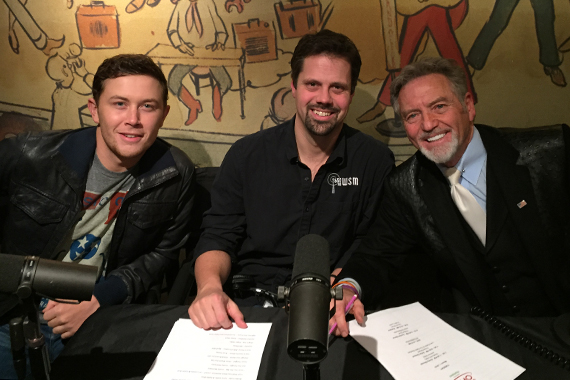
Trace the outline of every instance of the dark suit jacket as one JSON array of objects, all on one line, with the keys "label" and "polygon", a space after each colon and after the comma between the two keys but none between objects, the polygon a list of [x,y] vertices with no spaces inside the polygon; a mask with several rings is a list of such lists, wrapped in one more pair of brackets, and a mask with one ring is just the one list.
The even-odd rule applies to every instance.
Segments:
[{"label": "dark suit jacket", "polygon": [[[504,221],[509,213],[540,282],[558,313],[570,311],[570,131],[567,125],[527,129],[498,129],[477,125],[487,152],[487,248],[492,247]],[[374,225],[344,268],[340,277],[354,278],[362,287],[364,304],[367,309],[379,306],[383,293],[395,279],[406,254],[419,249],[421,253],[429,256],[441,274],[443,290],[461,293],[470,305],[490,308],[490,300],[484,276],[480,271],[470,230],[451,199],[448,182],[436,165],[418,152],[393,171],[385,185],[385,194]],[[441,300],[444,311],[467,311],[448,308],[451,298]],[[500,210],[495,205],[501,196],[508,208]],[[525,200],[527,205],[521,208],[516,204]]]}]

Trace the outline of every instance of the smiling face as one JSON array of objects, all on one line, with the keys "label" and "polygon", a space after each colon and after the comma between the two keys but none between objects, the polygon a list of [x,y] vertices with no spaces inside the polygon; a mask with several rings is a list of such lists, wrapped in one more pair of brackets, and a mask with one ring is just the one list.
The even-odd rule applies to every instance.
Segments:
[{"label": "smiling face", "polygon": [[96,152],[102,164],[109,170],[117,172],[124,171],[137,163],[146,151],[155,141],[159,130],[168,114],[169,108],[163,101],[163,90],[159,82],[155,78],[144,75],[129,75],[105,80],[103,90],[97,103],[93,99],[89,99],[88,106],[94,121],[98,124]]},{"label": "smiling face", "polygon": [[453,90],[449,81],[443,74],[430,74],[413,80],[407,84],[400,90],[399,97],[400,112],[406,132],[411,143],[432,161],[450,167],[455,166],[465,151],[473,135],[473,121],[475,117],[475,110],[472,95],[467,93],[462,104]]},{"label": "smiling face", "polygon": [[353,95],[351,91],[351,70],[350,63],[344,59],[323,55],[317,55],[304,58],[303,68],[297,79],[297,87],[292,83],[292,94],[296,102],[296,124],[301,123],[312,136],[326,136],[341,128],[349,108]]}]

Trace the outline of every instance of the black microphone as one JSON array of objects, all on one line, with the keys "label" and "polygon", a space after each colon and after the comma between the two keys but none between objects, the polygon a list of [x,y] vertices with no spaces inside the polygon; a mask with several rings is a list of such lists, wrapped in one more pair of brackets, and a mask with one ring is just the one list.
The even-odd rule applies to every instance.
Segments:
[{"label": "black microphone", "polygon": [[45,259],[34,256],[24,256],[5,254],[0,254],[0,293],[15,293],[22,299],[29,297],[33,291],[45,297],[83,301],[91,300],[93,289],[97,278],[98,268],[94,266],[82,265]]},{"label": "black microphone", "polygon": [[305,364],[314,364],[320,362],[327,356],[328,346],[328,332],[329,310],[331,296],[329,255],[329,244],[326,239],[318,235],[310,234],[301,238],[297,244],[292,275],[292,282],[289,293],[288,353],[292,358]]}]

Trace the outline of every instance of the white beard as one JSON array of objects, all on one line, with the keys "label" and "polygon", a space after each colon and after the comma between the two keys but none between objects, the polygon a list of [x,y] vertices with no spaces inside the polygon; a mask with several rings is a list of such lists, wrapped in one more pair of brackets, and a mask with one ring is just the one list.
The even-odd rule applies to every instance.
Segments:
[{"label": "white beard", "polygon": [[458,138],[456,134],[452,133],[451,141],[444,146],[438,147],[434,149],[430,150],[426,149],[424,146],[420,146],[420,152],[427,158],[431,161],[439,164],[443,164],[449,161],[454,157],[458,150],[459,144]]}]

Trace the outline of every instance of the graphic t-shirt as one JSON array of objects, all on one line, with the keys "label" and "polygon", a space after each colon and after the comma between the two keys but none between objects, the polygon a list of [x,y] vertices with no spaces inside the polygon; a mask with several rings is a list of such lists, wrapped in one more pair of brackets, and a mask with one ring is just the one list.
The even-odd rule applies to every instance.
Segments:
[{"label": "graphic t-shirt", "polygon": [[103,166],[96,155],[89,171],[83,201],[83,206],[81,218],[67,236],[60,244],[58,259],[67,262],[74,262],[86,265],[98,266],[99,270],[98,276],[104,275],[108,256],[108,252],[118,212],[128,191],[135,181],[134,175],[136,166],[124,172],[119,173],[110,171]]}]

